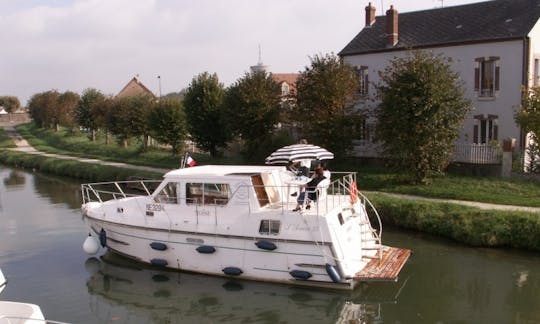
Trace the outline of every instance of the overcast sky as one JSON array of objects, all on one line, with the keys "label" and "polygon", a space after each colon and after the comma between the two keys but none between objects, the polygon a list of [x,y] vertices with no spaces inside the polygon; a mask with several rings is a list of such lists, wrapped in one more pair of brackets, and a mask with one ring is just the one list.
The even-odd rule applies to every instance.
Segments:
[{"label": "overcast sky", "polygon": [[[309,56],[340,51],[364,26],[365,7],[369,1],[359,0],[49,0],[0,0],[0,95],[15,95],[25,104],[29,97],[36,93],[53,89],[61,91],[71,90],[80,93],[87,88],[95,88],[107,94],[117,94],[135,74],[151,90],[158,94],[160,75],[162,94],[176,92],[187,86],[195,75],[205,71],[216,73],[225,85],[231,84],[258,62],[260,43],[263,63],[274,73],[295,73],[309,65]],[[473,0],[375,0],[376,14],[381,15],[392,3],[399,12],[421,10],[478,2]]]}]

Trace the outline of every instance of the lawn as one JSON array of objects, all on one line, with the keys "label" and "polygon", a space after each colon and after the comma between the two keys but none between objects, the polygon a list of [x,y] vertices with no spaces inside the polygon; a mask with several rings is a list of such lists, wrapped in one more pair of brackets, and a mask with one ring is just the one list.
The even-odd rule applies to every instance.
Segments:
[{"label": "lawn", "polygon": [[[329,164],[332,171],[358,171],[358,185],[361,190],[408,194],[427,197],[465,200],[501,204],[540,207],[540,182],[514,179],[510,180],[487,177],[448,175],[442,175],[434,178],[429,185],[414,185],[407,183],[401,175],[381,167],[368,166],[362,165],[358,160],[342,161],[333,161]],[[56,132],[39,129],[29,125],[20,125],[17,129],[36,149],[47,152],[96,158],[104,160],[114,161],[165,168],[175,168],[179,166],[181,157],[172,155],[168,150],[155,148],[142,152],[142,143],[135,141],[126,149],[115,143],[105,144],[104,135],[99,136],[97,142],[91,142],[85,134],[77,133],[72,134],[64,130]],[[199,164],[242,164],[241,158],[225,158],[213,159],[207,155],[201,154],[192,154]]]}]

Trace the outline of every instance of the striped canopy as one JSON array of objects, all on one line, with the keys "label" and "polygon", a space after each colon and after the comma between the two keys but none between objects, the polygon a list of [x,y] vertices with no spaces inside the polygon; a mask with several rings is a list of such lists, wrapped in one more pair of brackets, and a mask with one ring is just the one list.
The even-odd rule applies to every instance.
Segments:
[{"label": "striped canopy", "polygon": [[330,152],[325,149],[315,145],[307,144],[295,144],[280,148],[267,157],[265,161],[266,164],[285,164],[287,163],[305,159],[316,160],[325,160],[334,158],[334,154]]}]

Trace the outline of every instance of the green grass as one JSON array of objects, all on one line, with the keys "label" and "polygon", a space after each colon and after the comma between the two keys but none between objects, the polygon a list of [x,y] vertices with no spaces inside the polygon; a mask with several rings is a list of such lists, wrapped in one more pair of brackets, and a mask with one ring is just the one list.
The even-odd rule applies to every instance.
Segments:
[{"label": "green grass", "polygon": [[[164,149],[153,148],[143,151],[143,145],[136,139],[133,140],[127,149],[117,144],[112,136],[111,142],[106,144],[104,135],[100,134],[94,143],[85,135],[77,132],[73,133],[63,129],[57,132],[37,128],[32,124],[25,124],[17,127],[17,131],[36,149],[44,152],[94,158],[109,161],[122,162],[132,164],[166,168],[179,168],[182,157],[172,155],[170,150]],[[242,160],[226,158],[212,159],[206,155],[193,153],[192,155],[199,164],[207,164],[211,163],[222,164],[240,163]]]},{"label": "green grass", "polygon": [[[455,199],[500,204],[540,207],[540,182],[520,180],[508,180],[497,178],[449,175],[435,177],[429,185],[414,185],[407,182],[404,177],[383,167],[364,166],[354,159],[340,161],[332,161],[329,168],[333,171],[358,171],[358,189],[365,191],[377,191],[415,195],[433,198]],[[78,133],[72,134],[64,130],[57,132],[35,128],[32,124],[20,125],[17,129],[36,149],[47,152],[88,157],[134,164],[165,168],[177,168],[180,163],[181,157],[172,155],[167,149],[151,149],[142,153],[142,145],[135,141],[129,148],[124,148],[115,143],[105,144],[103,135],[95,142],[90,141],[85,135]],[[233,159],[229,158],[213,159],[207,155],[199,154],[192,154],[199,164],[243,164],[240,158]]]},{"label": "green grass", "polygon": [[0,148],[11,148],[16,147],[16,145],[12,139],[6,134],[4,128],[1,128],[0,126]]},{"label": "green grass", "polygon": [[55,175],[67,176],[79,179],[87,180],[93,182],[116,181],[134,179],[161,179],[162,174],[144,171],[86,163],[72,160],[64,160],[19,152],[4,150],[0,153],[0,163],[28,169],[32,169]]},{"label": "green grass", "polygon": [[379,213],[385,226],[390,225],[415,230],[449,238],[472,246],[495,247],[506,247],[519,248],[540,251],[540,214],[514,211],[503,211],[483,210],[476,208],[447,203],[440,203],[402,199],[379,194],[369,194],[369,198],[373,202]]}]

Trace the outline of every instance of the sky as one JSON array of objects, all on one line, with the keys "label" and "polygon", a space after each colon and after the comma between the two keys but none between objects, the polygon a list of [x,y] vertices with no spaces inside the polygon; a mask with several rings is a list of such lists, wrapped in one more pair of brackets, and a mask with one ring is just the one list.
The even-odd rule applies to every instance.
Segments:
[{"label": "sky", "polygon": [[[16,95],[24,106],[33,94],[54,89],[63,92],[69,90],[81,94],[86,88],[95,88],[106,94],[116,95],[134,75],[158,96],[161,85],[161,94],[177,92],[188,86],[194,76],[206,71],[217,74],[224,86],[232,84],[259,61],[259,48],[262,61],[272,73],[297,73],[310,64],[310,58],[317,54],[338,53],[365,25],[365,8],[369,1],[359,0],[80,0],[0,0],[0,91],[0,95]],[[406,12],[458,5],[480,1],[468,0],[375,0],[371,2],[376,8],[376,15],[380,15],[392,5],[400,12]]]}]

